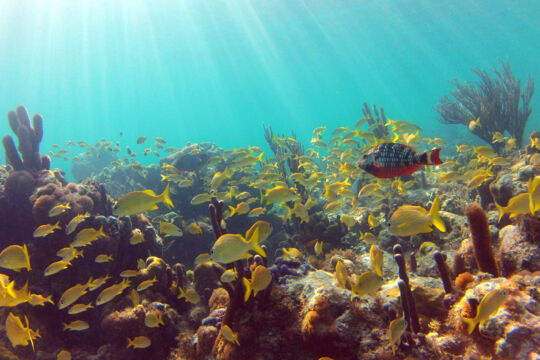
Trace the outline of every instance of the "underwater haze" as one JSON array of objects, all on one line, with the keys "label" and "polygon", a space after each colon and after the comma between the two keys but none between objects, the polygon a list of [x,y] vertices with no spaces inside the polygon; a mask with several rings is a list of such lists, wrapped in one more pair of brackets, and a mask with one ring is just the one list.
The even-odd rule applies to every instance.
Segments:
[{"label": "underwater haze", "polygon": [[[47,135],[41,147],[48,151],[53,143],[65,144],[67,140],[94,142],[103,137],[112,141],[134,142],[139,135],[164,137],[173,146],[209,141],[225,149],[264,143],[263,123],[271,125],[278,134],[295,132],[300,140],[308,141],[315,126],[352,126],[362,115],[362,102],[384,106],[388,118],[406,120],[420,125],[429,135],[444,137],[458,129],[440,124],[433,108],[439,99],[452,88],[451,79],[476,80],[471,68],[494,69],[501,59],[510,63],[517,78],[525,80],[528,74],[539,80],[540,3],[536,1],[301,1],[297,0],[225,1],[182,0],[178,1],[89,1],[55,0],[12,1],[2,0],[0,6],[0,108],[6,110],[24,103],[31,113],[39,112],[44,116]],[[532,114],[525,134],[540,126],[538,115]],[[6,122],[0,122],[0,134],[11,133]],[[532,108],[540,107],[540,97],[533,98]],[[57,160],[54,165],[68,168],[69,164]]]}]

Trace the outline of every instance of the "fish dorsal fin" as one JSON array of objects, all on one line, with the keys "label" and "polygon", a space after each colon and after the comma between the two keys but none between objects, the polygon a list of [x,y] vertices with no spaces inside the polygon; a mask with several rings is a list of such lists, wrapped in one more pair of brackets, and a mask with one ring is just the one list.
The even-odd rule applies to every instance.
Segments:
[{"label": "fish dorsal fin", "polygon": [[150,190],[152,189],[146,189],[148,190],[144,190],[140,192],[142,193],[153,196],[157,196],[154,191]]}]

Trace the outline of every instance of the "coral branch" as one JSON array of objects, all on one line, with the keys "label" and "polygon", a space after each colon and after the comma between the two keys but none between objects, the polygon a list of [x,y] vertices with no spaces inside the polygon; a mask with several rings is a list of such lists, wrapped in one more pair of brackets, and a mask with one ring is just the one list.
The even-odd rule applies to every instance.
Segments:
[{"label": "coral branch", "polygon": [[500,276],[493,252],[487,216],[480,205],[472,203],[468,206],[465,212],[466,216],[467,216],[472,239],[474,256],[480,270],[491,274],[496,277]]},{"label": "coral branch", "polygon": [[436,251],[433,256],[438,268],[439,274],[440,274],[443,285],[446,294],[447,293],[448,294],[452,292],[452,283],[449,272],[448,267],[445,260],[445,256],[441,253],[438,251]]}]

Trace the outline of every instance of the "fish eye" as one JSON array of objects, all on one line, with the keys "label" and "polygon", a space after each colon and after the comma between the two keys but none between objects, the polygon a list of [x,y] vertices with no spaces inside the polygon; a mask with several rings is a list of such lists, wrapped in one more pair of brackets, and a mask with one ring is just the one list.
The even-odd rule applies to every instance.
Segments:
[{"label": "fish eye", "polygon": [[214,250],[212,248],[210,251],[210,254],[214,254]]},{"label": "fish eye", "polygon": [[392,223],[391,222],[387,222],[386,225],[389,227],[391,227]]}]

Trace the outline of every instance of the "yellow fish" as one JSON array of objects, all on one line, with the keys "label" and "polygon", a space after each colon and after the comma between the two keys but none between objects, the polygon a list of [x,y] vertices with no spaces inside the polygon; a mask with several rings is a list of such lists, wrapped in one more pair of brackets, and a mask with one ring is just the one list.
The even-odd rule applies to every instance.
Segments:
[{"label": "yellow fish", "polygon": [[99,237],[108,237],[103,231],[103,226],[101,226],[99,230],[92,228],[86,228],[78,232],[74,240],[71,244],[71,246],[76,247],[84,247],[90,244],[95,241],[97,241]]},{"label": "yellow fish", "polygon": [[405,333],[407,326],[407,322],[401,317],[391,321],[389,327],[389,337],[394,357],[396,348],[401,342],[401,336]]},{"label": "yellow fish", "polygon": [[127,269],[125,270],[124,270],[120,273],[120,277],[125,278],[135,277],[141,274],[139,270]]},{"label": "yellow fish", "polygon": [[80,250],[80,251],[75,248],[71,246],[60,249],[56,254],[56,255],[61,258],[61,260],[68,262],[69,262],[79,257],[83,257],[83,250]]},{"label": "yellow fish", "polygon": [[68,289],[62,294],[60,299],[58,302],[58,307],[60,310],[65,308],[71,305],[77,301],[80,297],[87,293],[86,291],[91,283],[92,278],[90,278],[88,283],[82,284],[77,284]]},{"label": "yellow fish", "polygon": [[316,241],[314,248],[315,254],[319,256],[323,254],[323,241]]},{"label": "yellow fish", "polygon": [[73,331],[83,331],[89,328],[89,324],[87,322],[80,320],[76,320],[70,323],[63,323],[63,330],[66,331],[66,330]]},{"label": "yellow fish", "polygon": [[128,338],[128,343],[126,347],[127,348],[132,347],[135,349],[141,349],[149,347],[151,345],[151,341],[148,337],[144,336],[138,336],[132,339]]},{"label": "yellow fish", "polygon": [[191,304],[196,304],[200,302],[200,297],[196,290],[191,288],[185,291],[180,287],[179,288],[179,294],[176,298],[180,299],[184,298],[186,302],[193,303]]},{"label": "yellow fish", "polygon": [[263,207],[256,207],[258,208],[254,208],[248,213],[248,217],[257,217],[265,213],[266,211],[267,210]]},{"label": "yellow fish", "polygon": [[346,215],[342,215],[340,219],[342,223],[346,225],[346,226],[350,228],[356,224],[356,221],[351,215],[345,214]]},{"label": "yellow fish", "polygon": [[237,204],[236,208],[229,206],[229,208],[231,211],[230,215],[228,216],[230,217],[234,216],[236,214],[241,215],[245,214],[249,212],[250,208],[249,204],[246,202],[241,202]]},{"label": "yellow fish", "polygon": [[39,294],[30,294],[30,296],[28,302],[33,306],[43,306],[48,302],[54,305],[54,303],[52,299],[52,295],[45,297]]},{"label": "yellow fish", "polygon": [[486,158],[491,158],[495,155],[495,151],[491,147],[487,146],[479,146],[477,147],[473,146],[473,155],[476,154]]},{"label": "yellow fish", "polygon": [[164,235],[165,237],[172,236],[176,236],[180,237],[184,235],[183,234],[179,227],[174,224],[173,223],[160,221],[159,225],[160,229],[160,234]]},{"label": "yellow fish", "polygon": [[528,193],[529,195],[529,206],[531,214],[532,215],[534,215],[537,210],[540,210],[540,176],[535,176],[535,178],[530,180],[529,183]]},{"label": "yellow fish", "polygon": [[40,336],[38,331],[31,330],[29,326],[28,320],[25,315],[26,326],[23,325],[21,319],[10,312],[6,320],[5,327],[6,334],[12,345],[13,348],[19,345],[26,346],[30,343],[34,351],[34,345],[33,340]]},{"label": "yellow fish", "polygon": [[194,263],[195,265],[199,265],[204,263],[211,262],[211,255],[208,253],[204,253],[200,254],[195,258]]},{"label": "yellow fish", "polygon": [[240,346],[240,344],[238,340],[238,334],[233,332],[231,328],[227,325],[222,325],[220,331],[224,338],[230,342],[237,345],[238,346]]},{"label": "yellow fish", "polygon": [[475,131],[476,130],[481,127],[482,127],[482,124],[480,122],[480,117],[479,117],[475,120],[471,120],[469,123],[468,127],[471,132]]},{"label": "yellow fish", "polygon": [[65,204],[59,204],[55,206],[49,210],[48,215],[50,217],[54,217],[59,215],[65,212],[66,210],[71,209],[69,202]]},{"label": "yellow fish", "polygon": [[145,326],[149,327],[150,328],[155,328],[160,326],[160,325],[164,326],[165,325],[162,319],[162,313],[151,312],[150,313],[146,313],[145,320]]},{"label": "yellow fish", "polygon": [[128,216],[143,213],[152,210],[158,209],[157,204],[163,202],[168,208],[173,208],[174,206],[169,196],[169,185],[168,183],[162,194],[157,195],[151,190],[137,191],[128,193],[119,199],[113,210],[114,216]]},{"label": "yellow fish", "polygon": [[81,214],[74,217],[73,217],[67,225],[65,229],[65,234],[69,235],[74,232],[80,223],[90,216],[89,212],[84,214]]},{"label": "yellow fish", "polygon": [[285,249],[287,248],[282,248],[283,253],[283,259],[288,259],[292,261],[300,263],[303,259],[303,254],[296,248],[291,248]]},{"label": "yellow fish", "polygon": [[193,205],[197,205],[205,203],[210,202],[212,195],[206,193],[202,193],[193,197],[190,203]]},{"label": "yellow fish", "polygon": [[376,237],[373,233],[369,232],[364,232],[366,233],[361,234],[359,238],[361,240],[369,244],[374,244],[377,238]]},{"label": "yellow fish", "polygon": [[517,143],[517,142],[516,138],[511,137],[506,143],[505,146],[505,151],[509,152],[511,150],[516,147]]},{"label": "yellow fish", "polygon": [[59,226],[59,222],[55,223],[57,224],[46,224],[42,225],[35,229],[34,233],[33,231],[33,236],[34,238],[45,237],[51,234],[56,230],[62,228]]},{"label": "yellow fish", "polygon": [[133,307],[137,307],[140,303],[140,296],[136,289],[132,289],[130,293],[129,298],[131,301],[133,305]]},{"label": "yellow fish", "polygon": [[108,275],[104,276],[106,277],[97,278],[93,280],[92,281],[92,276],[90,279],[88,283],[89,287],[87,288],[91,291],[93,291],[97,289],[106,283],[111,277]]},{"label": "yellow fish", "polygon": [[370,229],[372,229],[380,225],[380,223],[378,219],[377,219],[371,212],[368,217],[368,223],[370,227]]},{"label": "yellow fish", "polygon": [[496,201],[494,201],[496,206],[499,211],[499,217],[498,222],[500,222],[503,216],[508,213],[511,218],[515,217],[519,215],[530,214],[530,208],[529,193],[521,193],[511,198],[508,202],[507,206],[503,206],[499,205]]},{"label": "yellow fish", "polygon": [[377,245],[373,244],[370,249],[370,261],[371,265],[378,276],[382,278],[383,276],[382,268],[383,264],[383,254],[381,250]]},{"label": "yellow fish", "polygon": [[97,263],[101,263],[112,262],[113,260],[113,259],[112,255],[102,254],[100,254],[96,256],[95,261]]},{"label": "yellow fish", "polygon": [[220,263],[227,264],[238,260],[245,259],[248,255],[250,251],[254,251],[266,258],[266,253],[259,245],[259,229],[257,228],[251,237],[249,241],[246,241],[242,235],[238,234],[225,234],[219,237],[211,249],[211,260]]},{"label": "yellow fish", "polygon": [[477,324],[483,325],[489,318],[493,314],[495,314],[500,306],[504,301],[506,297],[506,292],[502,290],[498,289],[494,289],[484,295],[477,309],[477,313],[475,318],[466,318],[462,319],[468,324],[468,333],[472,334]]},{"label": "yellow fish", "polygon": [[258,220],[246,231],[245,238],[248,243],[251,239],[251,238],[255,232],[255,230],[258,230],[258,243],[261,244],[267,239],[272,232],[273,230],[271,223],[262,220]]},{"label": "yellow fish", "polygon": [[68,314],[74,315],[77,314],[87,311],[89,309],[93,308],[92,304],[90,303],[86,304],[75,304],[71,306],[68,310]]},{"label": "yellow fish", "polygon": [[230,177],[229,171],[227,167],[223,172],[216,172],[212,178],[210,184],[210,188],[214,190],[217,190],[223,181]]},{"label": "yellow fish", "polygon": [[186,227],[186,229],[190,234],[195,235],[201,235],[202,233],[202,228],[197,224],[193,222]]},{"label": "yellow fish", "polygon": [[251,280],[244,278],[242,279],[245,288],[244,301],[247,302],[252,292],[254,297],[256,296],[258,292],[265,290],[270,284],[272,280],[272,275],[269,269],[259,264],[253,271],[251,276]]},{"label": "yellow fish", "polygon": [[221,274],[220,280],[225,283],[229,283],[232,282],[237,279],[238,276],[235,268],[231,269],[228,269]]},{"label": "yellow fish", "polygon": [[335,272],[335,276],[339,285],[344,288],[347,288],[348,278],[348,272],[345,266],[341,260],[338,260],[336,263]]},{"label": "yellow fish", "polygon": [[374,271],[368,271],[356,276],[356,282],[352,286],[352,290],[351,301],[354,297],[355,294],[359,297],[376,292],[380,287],[383,283],[383,279]]},{"label": "yellow fish", "polygon": [[123,292],[123,290],[130,286],[130,281],[124,278],[121,282],[108,287],[101,291],[97,298],[95,302],[96,305],[99,306],[112,300]]},{"label": "yellow fish", "polygon": [[155,275],[152,279],[145,280],[140,283],[137,287],[137,291],[142,291],[148,289],[148,288],[153,286],[158,281]]},{"label": "yellow fish", "polygon": [[29,272],[31,269],[30,262],[27,248],[25,243],[23,246],[17,245],[10,245],[0,252],[0,267],[16,271],[18,272],[22,269],[27,269]]},{"label": "yellow fish", "polygon": [[301,219],[301,222],[308,222],[309,220],[309,216],[307,208],[302,204],[299,202],[295,202],[293,208],[291,209],[287,207],[288,211],[287,218],[290,218],[293,214],[297,217]]},{"label": "yellow fish", "polygon": [[266,204],[278,203],[282,203],[295,200],[297,199],[297,195],[294,188],[288,188],[284,186],[277,186],[273,188],[266,191],[264,198]]},{"label": "yellow fish", "polygon": [[425,233],[433,231],[431,226],[433,225],[442,232],[446,231],[445,225],[439,214],[440,198],[437,196],[434,200],[429,212],[423,208],[418,206],[406,205],[401,206],[394,212],[389,221],[389,231],[395,235],[402,236],[409,236],[421,233]]},{"label": "yellow fish", "polygon": [[57,273],[67,268],[72,263],[61,260],[51,263],[44,271],[44,276],[49,276]]},{"label": "yellow fish", "polygon": [[456,146],[456,151],[459,152],[467,152],[471,150],[469,149],[471,149],[469,145],[464,144],[462,145]]}]

